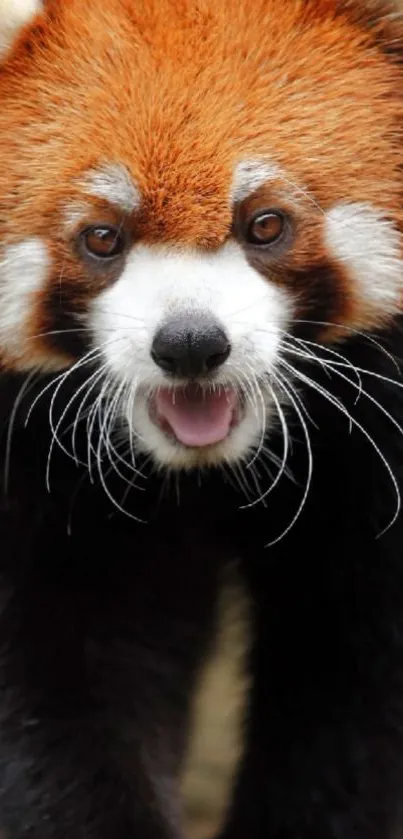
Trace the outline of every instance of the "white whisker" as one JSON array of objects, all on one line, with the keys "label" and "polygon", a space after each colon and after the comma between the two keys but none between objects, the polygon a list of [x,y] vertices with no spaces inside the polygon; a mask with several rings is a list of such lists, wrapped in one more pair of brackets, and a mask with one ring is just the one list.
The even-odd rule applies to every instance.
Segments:
[{"label": "white whisker", "polygon": [[[396,494],[396,507],[395,512],[390,522],[378,535],[379,538],[388,530],[392,527],[398,517],[401,507],[401,496],[397,480],[389,463],[378,445],[373,438],[361,423],[347,411],[346,407],[335,397],[324,388],[304,373],[297,371],[287,362],[283,361],[281,365],[301,378],[310,388],[315,390],[347,417],[356,428],[361,432],[371,445],[383,464],[388,473]],[[393,421],[393,418],[377,403],[379,408]],[[353,387],[355,385],[352,381],[345,377]],[[362,392],[364,396],[370,397],[364,390]]]},{"label": "white whisker", "polygon": [[[289,438],[288,429],[284,413],[282,409],[279,401],[275,393],[273,388],[270,388],[271,395],[275,404],[278,414],[282,429],[283,453],[281,462],[275,478],[265,492],[260,494],[254,501],[242,507],[241,509],[250,508],[261,502],[265,502],[267,497],[275,488],[279,482],[284,472],[289,452]],[[255,457],[251,462],[246,465],[249,469],[256,459]],[[258,454],[261,455],[263,444],[261,444],[258,450]]]},{"label": "white whisker", "polygon": [[[46,469],[46,485],[49,493],[50,491],[50,467],[53,450],[56,443],[69,458],[76,459],[62,442],[59,435],[59,431],[64,420],[68,412],[75,400],[94,378],[96,383],[102,376],[102,371],[98,369],[86,379],[74,393],[65,406],[55,426],[54,419],[54,413],[55,401],[61,388],[62,387],[71,371],[59,382],[51,398],[49,410],[49,420],[52,436],[48,454]],[[75,461],[77,465],[86,465],[77,459]]]},{"label": "white whisker", "polygon": [[303,494],[302,499],[294,516],[289,524],[278,537],[266,545],[266,547],[272,547],[284,538],[290,531],[297,521],[304,508],[310,489],[313,471],[313,455],[308,428],[302,412],[296,400],[289,389],[289,384],[281,374],[278,371],[274,376],[280,388],[285,392],[287,397],[290,401],[299,419],[303,432],[306,444],[308,461],[308,468],[305,488]]},{"label": "white whisker", "polygon": [[31,383],[38,375],[37,371],[32,371],[25,379],[18,393],[13,405],[8,425],[7,433],[6,446],[3,475],[4,481],[4,493],[7,497],[9,491],[10,471],[11,456],[12,440],[18,409]]}]

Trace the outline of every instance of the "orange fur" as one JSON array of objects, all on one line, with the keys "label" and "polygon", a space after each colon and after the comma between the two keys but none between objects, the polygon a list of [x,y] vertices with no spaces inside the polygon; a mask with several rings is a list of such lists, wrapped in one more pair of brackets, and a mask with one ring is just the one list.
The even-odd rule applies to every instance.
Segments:
[{"label": "orange fur", "polygon": [[[257,157],[275,161],[287,175],[291,191],[309,213],[308,233],[292,254],[293,264],[305,258],[308,245],[320,260],[321,211],[342,200],[366,202],[383,210],[402,230],[402,70],[396,58],[402,34],[397,23],[383,15],[385,4],[376,3],[370,26],[362,4],[329,0],[202,0],[108,0],[95,4],[89,0],[48,0],[44,11],[20,35],[0,72],[0,238],[5,244],[38,234],[59,254],[52,283],[63,264],[71,265],[71,283],[81,274],[70,251],[69,239],[61,234],[64,208],[83,196],[77,180],[92,167],[111,160],[126,165],[144,197],[140,213],[129,221],[134,239],[216,249],[230,236],[232,218],[228,189],[236,162]],[[339,309],[340,320],[371,327],[382,320],[382,311],[375,317],[352,298],[346,302]],[[36,329],[43,315],[35,311],[33,319]]]}]

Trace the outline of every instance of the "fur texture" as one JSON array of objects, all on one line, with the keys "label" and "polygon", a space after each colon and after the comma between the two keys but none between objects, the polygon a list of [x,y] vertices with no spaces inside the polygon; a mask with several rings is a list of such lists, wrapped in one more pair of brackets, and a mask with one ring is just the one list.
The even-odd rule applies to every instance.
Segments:
[{"label": "fur texture", "polygon": [[403,436],[402,91],[402,25],[392,5],[341,0],[137,0],[48,0],[42,5],[0,6],[3,59],[0,69],[0,489],[0,824],[9,839],[177,839],[182,833],[178,788],[191,699],[198,670],[214,636],[216,602],[226,564],[237,561],[252,604],[251,688],[244,755],[223,837],[232,839],[393,839],[402,831],[403,755]]}]

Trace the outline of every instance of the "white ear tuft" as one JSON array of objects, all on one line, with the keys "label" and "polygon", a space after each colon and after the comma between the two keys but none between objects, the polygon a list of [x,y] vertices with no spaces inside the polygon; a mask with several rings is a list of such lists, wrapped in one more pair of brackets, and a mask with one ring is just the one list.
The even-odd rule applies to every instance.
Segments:
[{"label": "white ear tuft", "polygon": [[19,30],[35,16],[42,8],[41,0],[0,0],[0,58],[11,45]]}]

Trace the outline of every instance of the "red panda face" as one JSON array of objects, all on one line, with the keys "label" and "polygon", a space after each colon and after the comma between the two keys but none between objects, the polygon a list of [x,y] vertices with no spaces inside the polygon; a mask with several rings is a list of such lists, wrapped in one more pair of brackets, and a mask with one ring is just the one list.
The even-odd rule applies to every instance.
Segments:
[{"label": "red panda face", "polygon": [[50,0],[17,32],[3,11],[3,63],[0,73],[0,358],[4,369],[56,371],[91,362],[97,368],[92,380],[113,394],[111,413],[125,416],[136,447],[152,455],[157,463],[180,469],[244,459],[271,426],[281,406],[282,359],[288,336],[309,330],[315,341],[328,344],[387,325],[402,309],[402,74],[398,59],[400,36],[395,18],[379,3],[367,14],[361,4],[342,0],[221,0],[102,0]]}]

